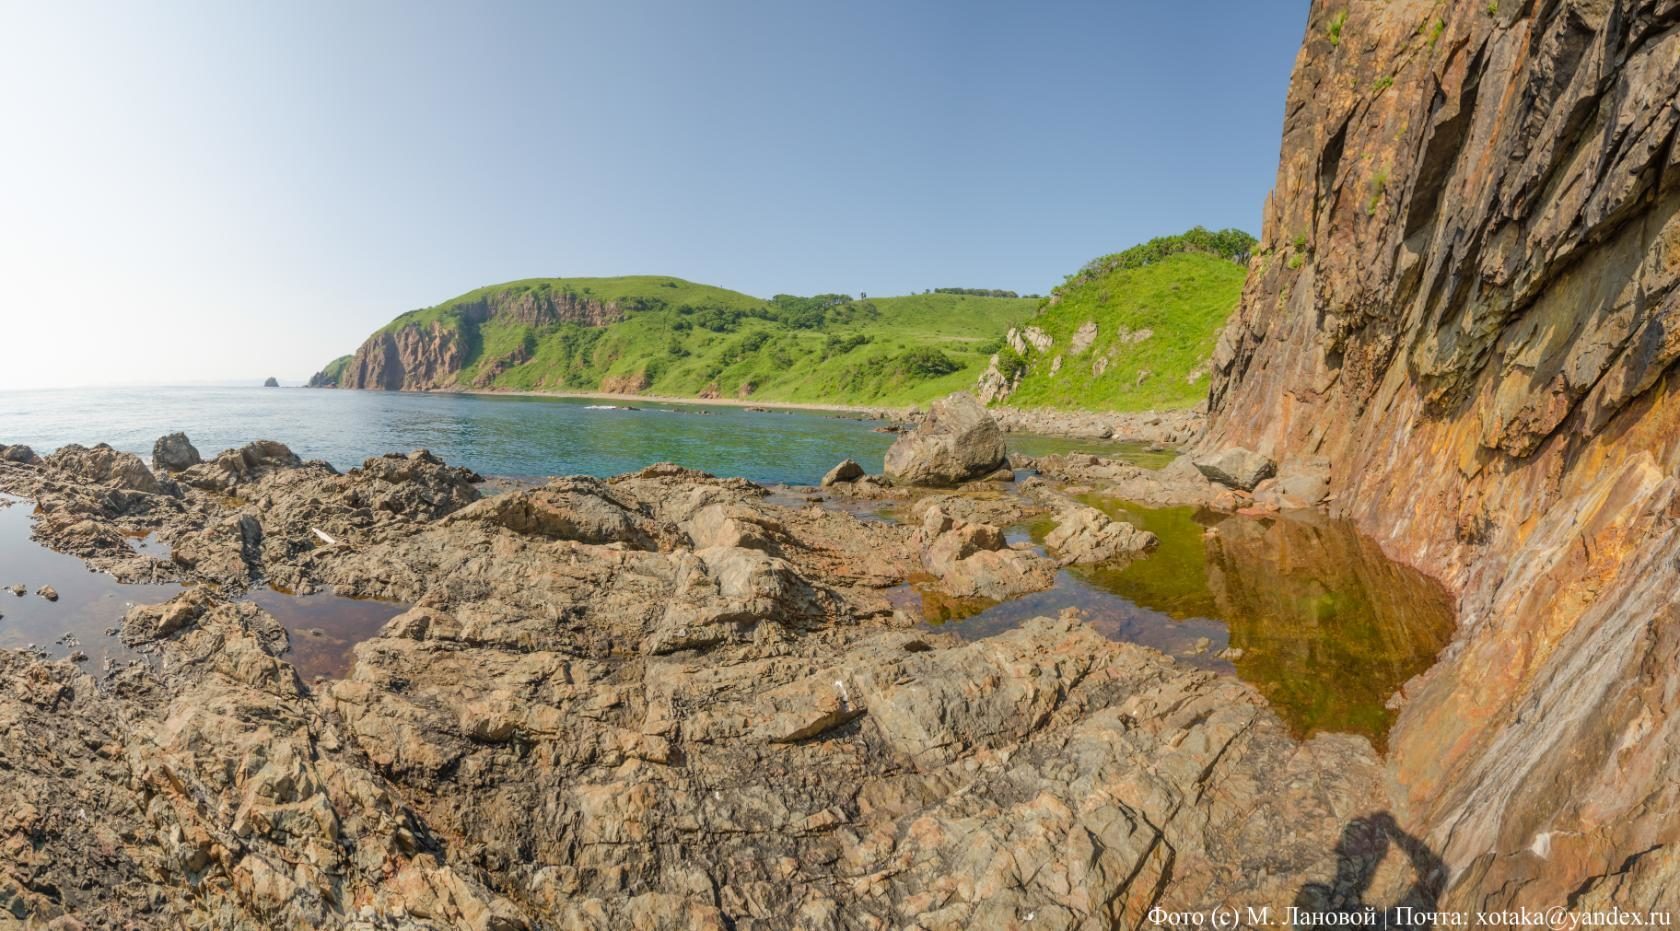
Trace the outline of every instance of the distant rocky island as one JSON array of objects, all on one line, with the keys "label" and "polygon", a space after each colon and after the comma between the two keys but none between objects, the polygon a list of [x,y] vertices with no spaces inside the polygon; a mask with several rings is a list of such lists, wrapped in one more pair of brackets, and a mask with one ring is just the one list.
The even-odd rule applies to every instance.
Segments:
[{"label": "distant rocky island", "polygon": [[275,388],[280,386],[277,378],[271,376],[264,380],[263,387]]}]

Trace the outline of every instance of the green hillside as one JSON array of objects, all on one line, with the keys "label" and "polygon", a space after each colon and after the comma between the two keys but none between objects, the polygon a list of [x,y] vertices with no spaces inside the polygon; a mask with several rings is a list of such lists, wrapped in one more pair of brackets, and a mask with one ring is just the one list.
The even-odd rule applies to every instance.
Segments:
[{"label": "green hillside", "polygon": [[1253,238],[1233,229],[1214,233],[1198,229],[1181,236],[1165,237],[1092,262],[1062,284],[1022,330],[1021,353],[1007,346],[999,352],[999,367],[1006,373],[1023,372],[1019,385],[1004,403],[1015,406],[1127,410],[1191,408],[1208,396],[1207,365],[1219,332],[1239,301]]},{"label": "green hillside", "polygon": [[[950,293],[859,299],[843,295],[760,298],[665,276],[612,278],[532,279],[479,289],[436,306],[405,313],[381,329],[380,334],[411,327],[456,329],[465,355],[459,370],[435,387],[570,391],[608,390],[675,396],[748,397],[761,400],[900,405],[923,402],[973,384],[998,344],[997,336],[1030,316],[1037,300]],[[560,297],[615,305],[624,317],[603,327],[569,322],[530,326],[501,311],[477,323],[472,310],[490,302],[503,308],[534,297],[548,302]]]}]

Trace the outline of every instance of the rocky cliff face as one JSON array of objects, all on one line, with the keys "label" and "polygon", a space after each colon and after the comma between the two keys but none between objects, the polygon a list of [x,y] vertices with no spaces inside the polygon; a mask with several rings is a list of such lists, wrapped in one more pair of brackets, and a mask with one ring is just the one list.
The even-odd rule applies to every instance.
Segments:
[{"label": "rocky cliff face", "polygon": [[[479,326],[491,320],[529,327],[571,323],[601,327],[622,318],[623,312],[615,303],[599,301],[568,291],[499,290],[453,306],[445,317],[424,322],[402,323],[374,334],[358,349],[336,383],[336,387],[393,390],[425,390],[454,385],[461,369],[475,359]],[[497,360],[491,367],[517,364],[520,360]],[[323,387],[329,381],[318,374]]]},{"label": "rocky cliff face", "polygon": [[1389,755],[1403,821],[1420,830],[1451,871],[1446,905],[1675,903],[1679,869],[1680,635],[1674,594],[1680,575],[1676,466],[1680,466],[1680,406],[1672,364],[1680,352],[1680,173],[1674,172],[1680,111],[1680,3],[1606,0],[1333,2],[1315,2],[1287,104],[1280,169],[1240,309],[1216,350],[1211,442],[1246,445],[1276,457],[1282,477],[1318,456],[1331,460],[1332,509],[1356,520],[1394,555],[1441,577],[1459,598],[1460,631],[1437,667],[1409,685]]}]

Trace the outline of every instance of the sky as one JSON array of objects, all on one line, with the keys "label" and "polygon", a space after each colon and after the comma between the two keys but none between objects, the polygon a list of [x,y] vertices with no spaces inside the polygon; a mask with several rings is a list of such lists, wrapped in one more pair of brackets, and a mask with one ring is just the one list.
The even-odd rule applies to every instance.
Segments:
[{"label": "sky", "polygon": [[672,275],[761,295],[835,292],[892,295],[951,285],[1043,293],[1090,258],[1196,225],[1258,230],[1262,202],[1275,177],[1285,92],[1306,19],[1306,3],[974,0],[491,2],[82,3],[78,0],[0,0],[0,388],[301,380],[394,316],[489,283],[537,276]]}]

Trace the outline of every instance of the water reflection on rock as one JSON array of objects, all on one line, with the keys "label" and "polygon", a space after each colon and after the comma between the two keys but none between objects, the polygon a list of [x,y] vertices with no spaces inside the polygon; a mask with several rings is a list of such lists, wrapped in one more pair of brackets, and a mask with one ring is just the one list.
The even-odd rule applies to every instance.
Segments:
[{"label": "water reflection on rock", "polygon": [[[948,599],[928,585],[911,585],[898,595],[898,604],[966,638],[988,637],[1035,617],[1074,608],[1105,636],[1151,646],[1199,667],[1232,672],[1259,689],[1298,736],[1327,732],[1364,734],[1381,750],[1395,714],[1389,700],[1408,679],[1426,669],[1453,633],[1451,600],[1438,584],[1406,566],[1388,560],[1377,546],[1346,523],[1311,514],[1254,518],[1186,508],[1143,508],[1119,500],[1090,496],[1082,500],[1159,537],[1157,549],[1139,560],[1063,570],[1053,589],[1001,603]],[[1016,530],[1040,541],[1055,525],[1046,516]]]},{"label": "water reflection on rock", "polygon": [[1395,713],[1388,701],[1406,680],[1428,668],[1454,631],[1453,605],[1444,589],[1421,573],[1386,558],[1379,548],[1347,523],[1310,514],[1257,518],[1178,509],[1142,509],[1118,501],[1090,498],[1088,502],[1157,534],[1162,544],[1152,557],[1115,568],[1099,568],[1082,573],[1088,582],[1185,623],[1214,618],[1225,624],[1237,674],[1258,688],[1300,736],[1323,731],[1364,734],[1381,748]]},{"label": "water reflection on rock", "polygon": [[307,684],[319,677],[338,678],[347,674],[351,666],[354,646],[378,633],[387,621],[406,610],[408,606],[396,603],[343,597],[328,591],[299,595],[271,587],[251,591],[250,600],[274,617],[287,631],[290,647],[286,657],[294,666],[300,679]]},{"label": "water reflection on rock", "polygon": [[[86,658],[88,672],[102,672],[107,660],[119,663],[140,658],[136,652],[124,646],[114,633],[130,605],[168,600],[184,589],[178,584],[126,584],[106,573],[92,571],[80,558],[49,549],[31,538],[33,505],[25,499],[0,494],[0,586],[19,586],[22,594],[0,591],[0,648],[32,647],[50,658]],[[155,556],[168,550],[155,542],[142,551]],[[57,597],[51,601],[38,593],[44,588],[51,588]]]}]

